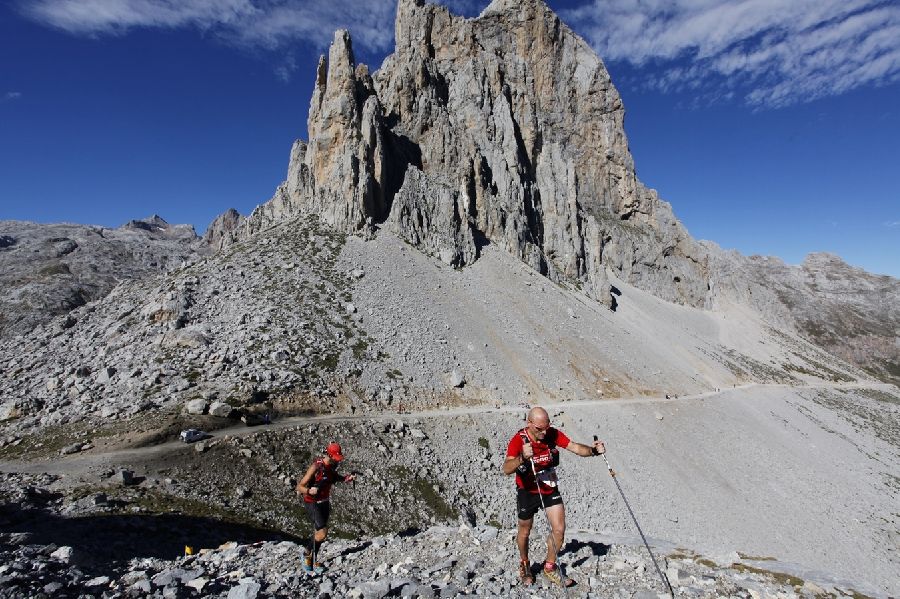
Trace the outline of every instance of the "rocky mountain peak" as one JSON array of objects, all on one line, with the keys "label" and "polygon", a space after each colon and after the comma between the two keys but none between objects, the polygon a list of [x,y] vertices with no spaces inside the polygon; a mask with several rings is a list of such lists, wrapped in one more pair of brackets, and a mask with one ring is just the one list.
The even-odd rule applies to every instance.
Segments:
[{"label": "rocky mountain peak", "polygon": [[208,227],[203,237],[204,242],[215,249],[219,249],[232,243],[239,234],[239,229],[243,222],[243,217],[233,208],[229,208],[227,211],[217,217]]},{"label": "rocky mountain peak", "polygon": [[849,266],[841,257],[835,254],[826,252],[814,252],[806,255],[803,264],[804,267],[839,267],[848,268]]},{"label": "rocky mountain peak", "polygon": [[133,219],[124,224],[122,228],[131,229],[139,229],[148,231],[161,230],[169,228],[168,222],[158,215],[154,214],[145,219]]},{"label": "rocky mountain peak", "polygon": [[549,13],[553,13],[552,9],[542,0],[492,0],[491,4],[484,8],[482,12],[478,17],[481,18],[494,13],[499,13],[511,11],[515,11],[522,14]]},{"label": "rocky mountain peak", "polygon": [[[572,286],[614,309],[619,282],[631,284],[667,301],[707,308],[736,303],[752,306],[768,321],[807,334],[831,349],[837,345],[821,340],[821,315],[834,314],[837,324],[846,321],[844,303],[849,297],[877,322],[896,320],[884,307],[896,293],[896,280],[867,274],[827,255],[811,255],[802,267],[789,267],[775,257],[744,257],[707,242],[697,243],[674,216],[670,205],[638,180],[624,129],[624,105],[601,59],[540,0],[495,0],[475,19],[453,15],[447,8],[419,0],[399,0],[395,25],[396,49],[374,73],[355,63],[349,33],[337,31],[328,54],[320,59],[308,119],[309,141],[297,140],[291,150],[287,177],[270,201],[258,207],[246,220],[226,219],[231,228],[214,242],[217,248],[302,214],[314,214],[336,230],[369,238],[384,230],[445,263],[461,269],[478,261],[487,245],[503,250],[551,280]],[[879,347],[889,348],[883,372],[896,371],[892,327],[871,326]],[[840,355],[864,365],[868,337],[857,352]],[[847,327],[841,323],[827,339],[847,339]]]},{"label": "rocky mountain peak", "polygon": [[623,125],[625,109],[600,58],[540,0],[519,3],[497,0],[474,20],[452,15],[446,8],[416,0],[400,0],[396,20],[396,49],[374,74],[354,60],[349,32],[337,30],[327,57],[320,60],[308,118],[309,142],[298,141],[292,149],[287,178],[270,201],[257,209],[239,229],[244,236],[300,214],[316,214],[337,230],[369,236],[382,227],[457,268],[473,263],[487,242],[506,250],[552,280],[570,282],[606,304],[611,304],[609,276],[614,275],[670,301],[705,306],[709,290],[705,251],[692,240],[665,203],[637,180]]},{"label": "rocky mountain peak", "polygon": [[159,215],[155,214],[147,218],[143,219],[134,219],[129,221],[120,227],[121,230],[126,231],[138,232],[148,235],[153,238],[165,238],[190,242],[199,239],[192,225],[186,224],[171,225]]}]

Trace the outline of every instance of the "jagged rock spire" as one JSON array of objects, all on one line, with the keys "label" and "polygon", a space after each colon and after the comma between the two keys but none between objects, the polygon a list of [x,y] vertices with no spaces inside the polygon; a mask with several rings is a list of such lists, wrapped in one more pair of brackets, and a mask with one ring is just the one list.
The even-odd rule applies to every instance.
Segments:
[{"label": "jagged rock spire", "polygon": [[[308,118],[309,142],[294,144],[287,180],[268,204],[257,209],[249,220],[248,231],[300,212],[313,212],[342,231],[367,233],[390,217],[392,230],[423,249],[462,267],[478,257],[478,243],[495,243],[553,280],[570,280],[604,303],[610,303],[608,275],[613,273],[664,298],[694,305],[705,304],[709,288],[705,254],[674,217],[669,206],[638,181],[625,134],[623,104],[600,58],[540,0],[495,0],[474,20],[452,15],[446,8],[414,0],[399,0],[395,25],[396,50],[373,76],[354,60],[349,33],[337,31],[327,59],[321,58]],[[407,215],[419,214],[413,229]]]}]

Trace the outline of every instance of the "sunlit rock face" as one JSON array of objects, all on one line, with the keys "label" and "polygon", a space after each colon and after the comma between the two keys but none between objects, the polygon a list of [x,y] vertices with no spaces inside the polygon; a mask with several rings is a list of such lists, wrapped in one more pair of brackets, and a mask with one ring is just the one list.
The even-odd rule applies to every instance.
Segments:
[{"label": "sunlit rock face", "polygon": [[[269,202],[257,208],[242,228],[246,235],[301,213],[316,213],[338,230],[366,235],[389,219],[389,229],[421,249],[461,268],[477,259],[483,243],[496,244],[554,281],[570,281],[601,301],[610,304],[610,272],[667,300],[698,306],[706,305],[709,287],[706,254],[673,216],[670,206],[637,180],[623,127],[624,107],[600,58],[540,0],[492,3],[477,19],[467,19],[450,14],[447,9],[415,0],[400,0],[396,20],[396,48],[374,75],[354,60],[350,35],[338,30],[327,57],[321,58],[308,117],[309,142],[295,142],[286,179]],[[404,207],[394,209],[399,192]],[[415,204],[416,220],[408,219]]]}]

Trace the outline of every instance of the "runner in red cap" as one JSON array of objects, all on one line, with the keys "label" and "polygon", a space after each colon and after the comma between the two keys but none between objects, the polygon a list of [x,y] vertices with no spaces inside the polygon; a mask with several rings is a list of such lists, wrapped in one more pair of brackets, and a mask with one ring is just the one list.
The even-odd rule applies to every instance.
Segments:
[{"label": "runner in red cap", "polygon": [[327,525],[330,514],[330,494],[332,485],[338,482],[350,482],[355,479],[353,475],[342,475],[337,472],[338,464],[345,459],[341,447],[338,443],[332,442],[326,447],[324,455],[315,459],[297,485],[297,493],[303,497],[305,507],[313,525],[314,531],[312,539],[307,548],[304,569],[308,571],[319,573],[324,571],[323,565],[315,560],[315,556],[321,551],[321,546],[327,535]]}]

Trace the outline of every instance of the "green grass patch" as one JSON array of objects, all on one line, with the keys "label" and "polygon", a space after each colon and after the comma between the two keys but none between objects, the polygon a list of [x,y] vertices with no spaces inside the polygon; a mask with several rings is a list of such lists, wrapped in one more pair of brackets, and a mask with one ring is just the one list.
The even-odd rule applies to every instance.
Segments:
[{"label": "green grass patch", "polygon": [[776,561],[776,558],[767,556],[757,556],[749,555],[738,552],[739,557],[742,559],[757,561]]},{"label": "green grass patch", "polygon": [[853,390],[857,393],[873,400],[896,405],[900,405],[900,397],[879,389],[860,388]]},{"label": "green grass patch", "polygon": [[417,498],[422,500],[438,521],[449,521],[456,520],[460,514],[434,489],[434,482],[423,478],[416,475],[404,466],[392,466],[389,471],[400,484],[412,489],[412,494]]},{"label": "green grass patch", "polygon": [[805,581],[795,576],[784,573],[767,570],[740,563],[733,563],[730,568],[742,573],[752,573],[772,578],[780,584],[786,585],[797,588],[802,587]]},{"label": "green grass patch", "polygon": [[667,555],[667,559],[671,560],[675,560],[694,559],[694,555],[690,552],[686,550],[677,550],[672,553]]},{"label": "green grass patch", "polygon": [[0,459],[29,459],[56,456],[62,448],[77,442],[92,442],[100,438],[112,436],[119,432],[126,430],[128,425],[121,422],[103,426],[82,421],[74,424],[58,425],[53,425],[42,428],[38,431],[22,436],[19,445],[8,445],[0,450]]},{"label": "green grass patch", "polygon": [[67,264],[59,262],[61,263],[53,263],[43,267],[37,272],[43,276],[48,276],[61,275],[72,274]]},{"label": "green grass patch", "polygon": [[873,599],[872,597],[851,589],[846,591],[837,587],[834,588],[842,593],[851,597],[854,599]]},{"label": "green grass patch", "polygon": [[336,370],[339,358],[339,354],[334,352],[330,352],[324,354],[315,362],[317,366],[330,372],[334,372]]},{"label": "green grass patch", "polygon": [[351,347],[353,354],[356,359],[362,359],[365,355],[365,353],[368,348],[368,343],[362,339],[358,339]]}]

